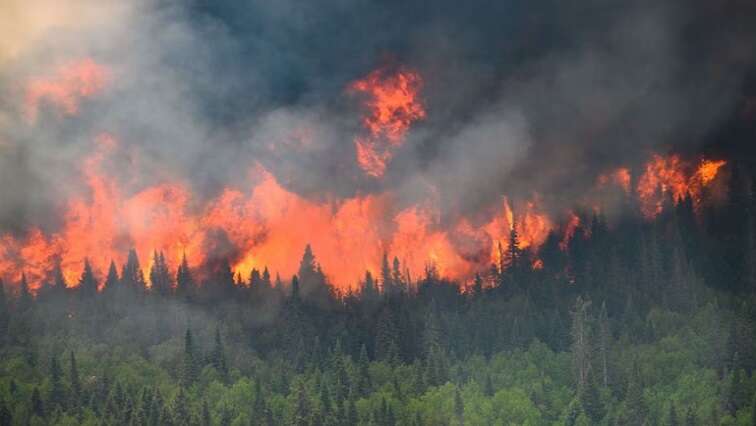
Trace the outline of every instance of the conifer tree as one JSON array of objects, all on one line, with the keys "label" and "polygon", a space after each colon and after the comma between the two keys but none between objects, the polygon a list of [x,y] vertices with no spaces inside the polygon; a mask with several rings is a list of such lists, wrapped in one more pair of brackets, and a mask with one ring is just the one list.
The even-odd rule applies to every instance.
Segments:
[{"label": "conifer tree", "polygon": [[176,291],[175,289],[176,296],[185,301],[191,299],[194,289],[195,283],[185,254],[184,254],[176,275]]},{"label": "conifer tree", "polygon": [[456,423],[460,426],[464,426],[465,423],[464,418],[464,403],[461,394],[459,386],[455,386],[454,399],[454,411]]},{"label": "conifer tree", "polygon": [[198,375],[198,360],[191,330],[187,328],[185,335],[183,361],[181,375],[181,381],[184,386],[189,386],[194,383]]},{"label": "conifer tree", "polygon": [[670,404],[669,408],[668,423],[669,426],[679,426],[679,421],[677,415],[676,407],[675,406],[674,401],[671,401]]},{"label": "conifer tree", "polygon": [[697,426],[698,423],[697,418],[695,412],[692,407],[688,407],[686,416],[685,425],[686,426]]},{"label": "conifer tree", "polygon": [[304,384],[300,382],[296,391],[296,399],[292,422],[292,426],[308,426],[311,420],[311,415],[310,402]]},{"label": "conifer tree", "polygon": [[31,398],[31,405],[32,413],[38,417],[43,418],[45,417],[45,410],[41,396],[38,387],[34,387]]},{"label": "conifer tree", "polygon": [[634,361],[629,377],[625,400],[628,412],[628,417],[629,424],[636,425],[642,425],[646,420],[648,416],[648,410],[643,397],[643,389],[638,366],[636,361]]},{"label": "conifer tree", "polygon": [[365,396],[369,394],[372,388],[372,383],[369,368],[369,362],[366,345],[362,344],[358,360],[358,364],[357,391],[360,396]]},{"label": "conifer tree", "polygon": [[26,277],[25,273],[22,275],[19,290],[19,295],[17,303],[17,310],[19,314],[24,314],[30,311],[33,305],[33,297],[30,291]]},{"label": "conifer tree", "polygon": [[136,290],[137,292],[142,291],[146,288],[146,285],[143,272],[141,268],[137,254],[135,250],[131,249],[128,254],[126,265],[123,266],[121,276],[121,282],[125,288]]},{"label": "conifer tree", "polygon": [[10,308],[6,294],[4,282],[0,278],[0,347],[5,344],[7,337],[8,329],[10,322]]},{"label": "conifer tree", "polygon": [[212,426],[212,419],[208,404],[206,398],[204,401],[203,399],[202,409],[202,413],[201,417],[200,426]]},{"label": "conifer tree", "polygon": [[112,293],[118,287],[120,280],[115,263],[114,261],[111,261],[103,288],[104,292]]},{"label": "conifer tree", "polygon": [[90,264],[87,258],[86,260],[85,258],[84,269],[81,276],[79,280],[78,288],[78,292],[80,296],[84,299],[90,300],[96,296],[97,292],[97,283],[95,278]]},{"label": "conifer tree", "polygon": [[590,332],[590,328],[588,310],[591,302],[578,295],[572,314],[572,329],[571,327],[573,365],[575,369],[577,387],[579,393],[588,382],[588,375],[591,364],[590,353],[591,355]]},{"label": "conifer tree", "polygon": [[69,374],[70,382],[71,400],[72,406],[77,406],[80,404],[82,396],[81,393],[82,392],[80,379],[75,355],[72,350],[70,353],[70,361]]},{"label": "conifer tree", "polygon": [[168,295],[173,291],[170,272],[162,252],[155,251],[153,255],[153,262],[150,273],[151,292],[164,296]]},{"label": "conifer tree", "polygon": [[0,426],[11,426],[13,423],[13,417],[11,412],[4,400],[0,400]]},{"label": "conifer tree", "polygon": [[228,368],[225,355],[223,344],[220,333],[220,328],[216,327],[215,337],[213,351],[211,357],[212,364],[215,368],[221,375],[224,379],[228,377]]},{"label": "conifer tree", "polygon": [[51,359],[50,368],[50,387],[48,399],[50,410],[59,409],[65,409],[66,399],[65,390],[62,379],[63,373],[59,361],[54,355]]},{"label": "conifer tree", "polygon": [[172,406],[172,417],[175,424],[180,425],[190,425],[191,413],[188,399],[183,387],[179,387],[176,397],[174,399]]}]

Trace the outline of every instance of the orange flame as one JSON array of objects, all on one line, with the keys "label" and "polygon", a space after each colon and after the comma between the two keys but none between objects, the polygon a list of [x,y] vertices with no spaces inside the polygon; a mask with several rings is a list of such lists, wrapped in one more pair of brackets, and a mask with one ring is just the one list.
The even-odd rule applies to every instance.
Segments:
[{"label": "orange flame", "polygon": [[27,82],[25,88],[24,115],[31,124],[36,121],[40,106],[43,102],[58,108],[62,114],[70,116],[77,114],[79,109],[79,105],[82,99],[94,96],[103,90],[110,79],[110,72],[107,68],[88,58],[66,64],[57,69],[54,75],[46,77],[34,78]]},{"label": "orange flame", "polygon": [[576,215],[572,210],[568,214],[568,219],[565,226],[564,231],[563,237],[559,244],[561,250],[563,251],[567,250],[570,241],[574,236],[577,229],[580,224],[580,217]]},{"label": "orange flame", "polygon": [[426,117],[425,108],[418,98],[418,94],[422,85],[422,79],[418,73],[410,70],[400,70],[393,73],[384,68],[372,72],[364,78],[349,85],[349,91],[366,95],[365,107],[369,112],[362,118],[362,123],[368,134],[354,139],[358,164],[366,174],[375,177],[382,177],[393,156],[395,148],[403,144],[405,136],[411,124]]},{"label": "orange flame", "polygon": [[611,183],[620,187],[625,193],[629,193],[631,190],[631,175],[630,170],[626,167],[620,167],[608,174],[604,174],[600,175],[598,179],[598,183],[599,187],[603,187]]},{"label": "orange flame", "polygon": [[652,219],[662,212],[665,198],[670,197],[675,204],[690,196],[696,208],[700,205],[702,189],[709,185],[716,177],[720,168],[727,163],[722,160],[712,161],[704,159],[692,174],[685,172],[691,168],[675,155],[664,157],[657,155],[653,155],[651,160],[646,164],[644,171],[639,180],[636,188],[640,202],[641,212],[647,218]]}]

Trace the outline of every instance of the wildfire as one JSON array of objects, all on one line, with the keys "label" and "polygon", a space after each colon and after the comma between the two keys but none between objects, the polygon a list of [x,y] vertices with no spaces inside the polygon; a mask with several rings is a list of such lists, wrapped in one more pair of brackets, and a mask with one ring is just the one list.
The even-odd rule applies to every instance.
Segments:
[{"label": "wildfire", "polygon": [[662,210],[665,199],[669,197],[675,204],[689,197],[693,200],[696,209],[700,203],[702,190],[714,180],[720,168],[727,163],[722,160],[713,161],[709,160],[702,160],[698,166],[692,173],[687,171],[691,168],[676,155],[665,157],[654,155],[648,163],[639,179],[636,190],[640,201],[641,211],[645,217],[650,219],[656,217]]},{"label": "wildfire", "polygon": [[629,193],[631,190],[631,175],[630,170],[626,167],[621,167],[608,174],[604,174],[600,175],[598,179],[598,183],[600,187],[604,187],[611,183],[616,185],[620,187],[625,193]]},{"label": "wildfire", "polygon": [[561,251],[566,251],[568,247],[569,241],[573,238],[575,233],[577,229],[580,225],[580,217],[573,212],[571,210],[568,214],[568,219],[566,223],[564,232],[563,237],[559,244]]},{"label": "wildfire", "polygon": [[[81,164],[80,174],[87,191],[66,201],[59,213],[62,224],[55,233],[32,227],[22,235],[0,234],[0,276],[16,283],[25,273],[33,289],[49,279],[56,265],[60,265],[68,286],[75,286],[86,258],[101,278],[112,261],[123,265],[129,249],[134,248],[148,270],[152,252],[161,251],[174,269],[185,255],[192,268],[227,260],[233,269],[245,277],[254,268],[268,268],[287,278],[297,272],[302,249],[309,243],[332,284],[343,289],[353,286],[367,269],[377,276],[384,253],[399,259],[403,269],[417,276],[431,264],[441,275],[462,280],[500,261],[501,247],[505,252],[516,237],[518,248],[528,252],[534,269],[545,267],[537,252],[559,223],[564,223],[560,248],[566,250],[580,224],[580,218],[571,210],[565,221],[552,219],[543,208],[540,195],[514,203],[504,196],[499,208],[487,218],[477,218],[475,224],[463,216],[450,224],[442,224],[434,193],[412,205],[398,204],[391,192],[314,201],[284,188],[272,173],[255,164],[251,169],[249,188],[225,188],[210,200],[197,200],[188,184],[180,180],[162,182],[148,187],[128,188],[107,173],[112,155],[122,148],[114,136],[105,133],[96,139],[92,152]],[[418,96],[423,81],[415,71],[380,69],[349,85],[348,91],[364,95],[366,112],[362,122],[365,133],[354,138],[358,163],[368,176],[381,177],[412,124],[427,114]],[[697,207],[702,201],[704,189],[713,182],[726,161],[704,160],[694,167],[675,156],[653,155],[638,178],[635,189],[643,216],[651,219],[660,213],[667,198],[677,202],[689,196]],[[109,79],[109,71],[90,59],[65,65],[52,76],[31,80],[26,86],[25,115],[33,123],[43,102],[59,108],[65,115],[75,115],[82,99],[101,92]],[[596,178],[599,188],[612,183],[630,196],[633,180],[629,167],[622,167]],[[310,145],[312,133],[306,130],[293,132],[293,142],[280,146],[281,150]]]},{"label": "wildfire", "polygon": [[77,114],[81,100],[95,95],[103,91],[110,78],[110,72],[107,68],[88,58],[66,64],[57,69],[54,75],[30,79],[26,84],[25,89],[24,113],[27,120],[32,123],[36,121],[41,103],[46,103],[57,108],[62,114],[70,116]]},{"label": "wildfire", "polygon": [[414,122],[425,118],[426,111],[418,96],[422,83],[421,75],[411,70],[401,69],[395,72],[385,67],[372,72],[362,79],[351,84],[348,90],[365,96],[364,105],[367,111],[362,120],[362,124],[368,134],[354,138],[357,161],[365,173],[374,177],[383,176],[396,148],[402,145],[407,131]]}]

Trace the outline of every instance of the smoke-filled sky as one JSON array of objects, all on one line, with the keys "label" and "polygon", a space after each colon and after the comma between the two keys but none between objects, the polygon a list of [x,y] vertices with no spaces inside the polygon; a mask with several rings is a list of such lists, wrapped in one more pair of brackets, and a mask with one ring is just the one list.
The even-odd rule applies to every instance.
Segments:
[{"label": "smoke-filled sky", "polygon": [[[250,188],[250,169],[264,168],[287,190],[313,201],[334,200],[389,192],[399,205],[433,200],[441,223],[487,211],[505,195],[515,200],[538,196],[547,210],[562,210],[594,183],[598,175],[616,167],[645,161],[652,152],[695,154],[747,103],[756,55],[756,8],[751,1],[648,1],[590,0],[576,3],[552,0],[455,2],[334,0],[318,1],[213,1],[5,0],[0,20],[0,226],[15,233],[33,223],[52,232],[59,223],[58,207],[70,197],[88,190],[79,178],[84,159],[96,149],[96,139],[105,133],[118,140],[119,152],[107,169],[129,193],[163,181],[185,181],[200,200],[214,198],[226,187]],[[376,72],[418,75],[417,100],[423,109],[393,146],[381,176],[371,175],[358,165],[355,138],[365,134],[366,95],[353,87]]]}]

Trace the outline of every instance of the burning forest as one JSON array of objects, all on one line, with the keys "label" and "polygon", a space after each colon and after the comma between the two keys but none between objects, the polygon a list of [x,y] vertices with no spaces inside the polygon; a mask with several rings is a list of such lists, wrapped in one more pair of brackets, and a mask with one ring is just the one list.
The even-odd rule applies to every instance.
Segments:
[{"label": "burning forest", "polygon": [[327,2],[317,5],[236,1],[163,3],[75,0],[63,7],[50,0],[10,1],[0,30],[0,425],[54,424],[173,425],[586,425],[735,425],[756,422],[756,150],[756,31],[756,8],[743,2],[630,2],[611,5],[506,2],[463,12],[447,1],[434,6]]}]

